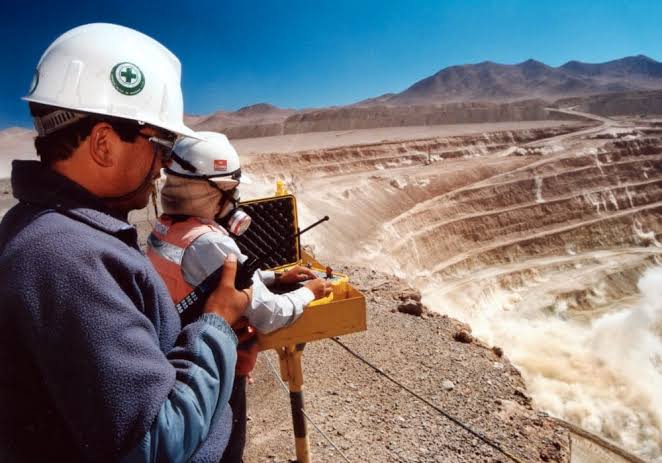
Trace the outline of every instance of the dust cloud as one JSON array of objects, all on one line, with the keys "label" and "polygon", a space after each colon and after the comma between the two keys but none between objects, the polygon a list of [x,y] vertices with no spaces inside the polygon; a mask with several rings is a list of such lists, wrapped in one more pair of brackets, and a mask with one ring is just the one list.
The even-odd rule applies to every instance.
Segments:
[{"label": "dust cloud", "polygon": [[655,267],[646,271],[639,281],[640,298],[637,303],[599,316],[593,320],[583,321],[568,317],[565,311],[552,312],[548,307],[536,307],[524,312],[518,308],[521,297],[516,291],[494,289],[483,293],[481,301],[468,313],[465,305],[439,294],[438,286],[432,283],[426,291],[424,300],[428,305],[469,323],[475,334],[493,344],[506,347],[507,354],[521,370],[537,406],[555,416],[565,419],[628,448],[650,461],[662,463],[662,267]]}]

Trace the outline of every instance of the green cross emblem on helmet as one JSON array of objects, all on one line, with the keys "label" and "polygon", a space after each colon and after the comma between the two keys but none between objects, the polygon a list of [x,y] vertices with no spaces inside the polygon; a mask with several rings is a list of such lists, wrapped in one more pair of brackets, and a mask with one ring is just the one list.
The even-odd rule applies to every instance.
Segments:
[{"label": "green cross emblem on helmet", "polygon": [[144,88],[145,80],[143,73],[136,65],[128,62],[122,62],[113,67],[110,74],[111,81],[116,90],[125,95],[134,95],[140,92]]}]

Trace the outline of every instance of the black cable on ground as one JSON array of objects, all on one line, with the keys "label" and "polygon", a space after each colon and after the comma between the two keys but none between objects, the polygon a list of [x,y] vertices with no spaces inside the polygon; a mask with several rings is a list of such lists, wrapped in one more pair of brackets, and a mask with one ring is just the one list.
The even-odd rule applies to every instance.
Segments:
[{"label": "black cable on ground", "polygon": [[357,353],[352,350],[336,337],[329,338],[356,358],[384,377],[412,395],[428,406],[432,408],[449,420],[467,431],[507,457],[517,463],[523,463],[523,461],[505,449],[498,443],[476,431],[470,427],[421,396],[389,375],[382,369],[376,366]]},{"label": "black cable on ground", "polygon": [[[329,443],[341,456],[347,463],[351,463],[347,456],[340,449],[328,436],[312,419],[305,411],[304,408],[300,409],[304,416],[313,426]],[[264,356],[272,372],[285,391],[289,392],[288,386],[287,386],[278,373],[267,355]]]}]

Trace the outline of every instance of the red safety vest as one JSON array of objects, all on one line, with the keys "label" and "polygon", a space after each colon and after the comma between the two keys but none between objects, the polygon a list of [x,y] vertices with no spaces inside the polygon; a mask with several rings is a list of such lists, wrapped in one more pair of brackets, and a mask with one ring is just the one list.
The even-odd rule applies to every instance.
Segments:
[{"label": "red safety vest", "polygon": [[[191,217],[183,221],[174,221],[170,216],[164,214],[158,220],[152,232],[153,236],[148,241],[147,256],[164,281],[175,304],[180,301],[194,289],[185,281],[181,267],[182,259],[186,250],[190,244],[203,234],[213,232],[227,234],[225,230],[212,220],[196,217]],[[257,347],[255,341],[256,329],[247,323],[245,319],[241,319],[232,326],[239,339],[238,353],[236,371],[237,376],[247,376],[255,365],[257,354]]]},{"label": "red safety vest", "polygon": [[161,215],[151,234],[159,241],[155,243],[150,239],[148,243],[147,256],[164,281],[175,304],[179,302],[194,289],[185,281],[181,268],[182,259],[186,250],[190,244],[203,234],[210,232],[222,233],[227,235],[226,231],[212,220],[195,217],[190,217],[186,220],[174,222],[168,215]]}]

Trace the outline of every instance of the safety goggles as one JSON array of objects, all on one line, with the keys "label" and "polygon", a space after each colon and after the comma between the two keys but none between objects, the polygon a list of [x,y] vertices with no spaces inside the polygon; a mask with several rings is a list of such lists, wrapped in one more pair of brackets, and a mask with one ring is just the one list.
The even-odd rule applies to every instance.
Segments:
[{"label": "safety goggles", "polygon": [[197,175],[198,169],[188,161],[180,156],[173,150],[171,153],[171,159],[178,164],[180,167],[191,174],[188,174],[180,172],[176,172],[168,168],[166,171],[168,175],[173,175],[184,178],[188,178],[196,180],[205,180],[212,186],[222,192],[230,191],[234,189],[240,184],[241,178],[241,168],[229,174],[207,175]]},{"label": "safety goggles", "polygon": [[224,175],[212,176],[207,177],[207,181],[213,185],[218,189],[222,191],[230,191],[238,187],[240,183],[241,175],[241,169],[237,169],[237,170],[228,175]]},{"label": "safety goggles", "polygon": [[150,142],[155,153],[160,155],[161,159],[163,163],[169,162],[172,158],[173,149],[176,141],[176,136],[171,140],[155,136],[152,136],[145,134],[139,132],[138,135]]},{"label": "safety goggles", "polygon": [[238,187],[240,180],[229,177],[214,177],[212,178],[206,178],[207,182],[209,183],[217,189],[223,192],[230,192]]}]

